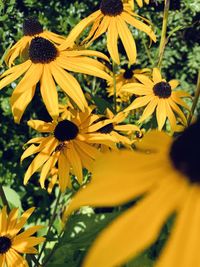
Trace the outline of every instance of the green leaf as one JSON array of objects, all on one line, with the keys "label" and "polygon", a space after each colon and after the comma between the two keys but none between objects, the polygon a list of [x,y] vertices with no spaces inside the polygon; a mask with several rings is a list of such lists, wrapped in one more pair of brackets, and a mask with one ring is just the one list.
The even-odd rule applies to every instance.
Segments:
[{"label": "green leaf", "polygon": [[[16,208],[14,207],[21,209],[19,210],[23,210],[21,205],[21,201],[19,196],[18,193],[9,187],[3,186],[3,189],[6,196],[8,202],[10,206],[10,208]],[[2,205],[2,202],[1,203]]]},{"label": "green leaf", "polygon": [[94,97],[93,98],[93,99],[100,113],[104,113],[107,107],[108,108],[113,112],[114,112],[112,105],[107,101],[102,98],[96,96]]}]

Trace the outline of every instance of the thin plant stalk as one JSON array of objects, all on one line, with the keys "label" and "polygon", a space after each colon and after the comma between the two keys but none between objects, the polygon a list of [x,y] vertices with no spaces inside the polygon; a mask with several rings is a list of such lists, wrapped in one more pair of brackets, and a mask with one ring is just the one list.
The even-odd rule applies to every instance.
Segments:
[{"label": "thin plant stalk", "polygon": [[158,61],[157,66],[159,68],[161,68],[163,58],[166,45],[167,41],[167,37],[166,36],[167,30],[168,18],[169,12],[170,0],[165,0],[164,12],[163,17],[163,22],[162,26],[161,39],[159,49]]},{"label": "thin plant stalk", "polygon": [[113,79],[113,83],[114,93],[113,97],[114,107],[114,112],[117,113],[117,96],[116,81],[116,72],[117,64],[113,61],[112,60],[112,65]]},{"label": "thin plant stalk", "polygon": [[193,103],[191,109],[191,111],[188,118],[188,125],[190,125],[192,121],[193,116],[198,102],[200,95],[200,69],[198,73],[197,85],[196,89]]},{"label": "thin plant stalk", "polygon": [[[48,237],[49,234],[53,225],[54,221],[56,217],[57,209],[59,205],[60,199],[62,194],[61,191],[59,191],[56,201],[52,216],[49,222],[48,229],[46,236]],[[42,246],[41,250],[38,256],[38,261],[39,261],[42,255],[42,254],[46,247],[46,245],[48,241],[47,239],[46,239]]]}]

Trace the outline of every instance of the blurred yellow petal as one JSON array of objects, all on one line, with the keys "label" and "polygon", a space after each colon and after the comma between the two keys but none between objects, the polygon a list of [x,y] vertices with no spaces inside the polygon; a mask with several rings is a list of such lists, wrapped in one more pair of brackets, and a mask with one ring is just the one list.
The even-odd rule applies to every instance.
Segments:
[{"label": "blurred yellow petal", "polygon": [[179,81],[174,79],[174,80],[169,81],[170,87],[171,85],[172,90],[176,88],[180,83]]},{"label": "blurred yellow petal", "polygon": [[[154,242],[155,242],[163,226],[167,219],[174,211],[177,207],[180,201],[183,200],[183,188],[180,188],[178,192],[175,183],[169,183],[165,181],[161,187],[153,192],[137,204],[135,207],[131,208],[116,219],[100,233],[99,237],[95,241],[84,262],[83,267],[94,267],[92,266],[100,267],[111,267],[120,265],[126,262],[147,248]],[[153,220],[149,220],[149,218],[153,218]],[[171,198],[168,198],[170,194]]]}]

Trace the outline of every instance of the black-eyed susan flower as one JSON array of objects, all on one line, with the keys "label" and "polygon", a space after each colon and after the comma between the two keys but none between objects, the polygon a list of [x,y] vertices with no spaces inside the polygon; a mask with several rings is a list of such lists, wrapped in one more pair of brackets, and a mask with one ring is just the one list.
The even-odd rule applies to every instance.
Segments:
[{"label": "black-eyed susan flower", "polygon": [[[143,18],[132,12],[129,4],[123,4],[121,0],[102,0],[100,5],[100,9],[93,13],[89,16],[77,24],[72,30],[67,39],[71,40],[75,40],[83,31],[87,27],[92,24],[92,27],[87,37],[83,41],[83,43],[88,45],[104,33],[107,32],[107,48],[109,52],[112,59],[118,64],[120,63],[118,48],[118,37],[121,39],[129,60],[132,65],[136,60],[136,55],[137,55],[135,42],[131,32],[130,31],[127,24],[129,24],[134,27],[146,33],[155,43],[156,37],[153,31],[149,25],[149,21]],[[146,23],[144,23],[136,18],[138,17]],[[64,42],[61,47],[66,47]]]},{"label": "black-eyed susan flower", "polygon": [[131,83],[124,85],[122,89],[126,92],[134,94],[138,96],[131,104],[128,108],[125,109],[126,112],[135,109],[146,106],[139,120],[139,124],[144,121],[153,114],[156,108],[156,116],[159,130],[163,130],[162,129],[168,117],[170,125],[173,132],[176,128],[176,124],[177,120],[175,114],[179,117],[184,125],[187,125],[187,121],[185,116],[183,112],[179,106],[186,108],[188,111],[191,108],[181,99],[184,97],[190,97],[190,95],[183,91],[177,91],[173,90],[180,84],[177,80],[172,80],[168,82],[162,78],[160,71],[156,68],[154,68],[153,71],[152,79],[151,79],[144,75],[140,74],[136,74],[135,78],[142,83]]},{"label": "black-eyed susan flower", "polygon": [[[130,66],[126,64],[123,68],[120,69],[120,73],[116,75],[116,92],[117,102],[123,102],[127,103],[129,101],[130,97],[132,94],[125,92],[122,88],[123,85],[129,83],[137,82],[136,78],[134,76],[135,74],[139,74],[150,75],[150,69],[147,68],[141,69],[138,68],[137,65],[130,65]],[[112,81],[108,83],[108,86],[107,90],[109,98],[110,97],[114,95],[115,88],[114,90],[114,88],[113,81]]]},{"label": "black-eyed susan flower", "polygon": [[45,105],[49,113],[53,119],[57,119],[59,113],[58,106],[58,96],[55,82],[59,85],[62,90],[70,97],[81,110],[88,106],[81,88],[77,80],[69,73],[65,70],[93,75],[105,79],[110,80],[111,78],[104,70],[104,65],[94,59],[87,57],[88,56],[95,56],[107,59],[105,55],[99,52],[87,50],[81,50],[81,51],[69,49],[64,51],[57,47],[50,41],[42,37],[36,37],[31,40],[29,51],[29,59],[23,63],[13,67],[4,72],[0,77],[0,89],[11,83],[25,73],[25,74],[13,92],[11,99],[11,103],[14,120],[19,123],[25,109],[32,99],[35,93],[37,83],[40,82],[40,91]]},{"label": "black-eyed susan flower", "polygon": [[65,39],[65,38],[59,35],[49,31],[43,29],[42,25],[39,22],[36,18],[32,17],[25,19],[23,25],[23,34],[24,36],[15,44],[11,47],[6,56],[6,62],[10,68],[12,64],[14,64],[15,59],[19,56],[21,57],[23,56],[26,58],[28,54],[29,45],[34,37],[39,36],[45,38],[54,43],[58,45],[62,43]]},{"label": "black-eyed susan flower", "polygon": [[[123,144],[122,145],[130,148],[130,146],[137,140],[135,139],[132,140],[131,136],[136,132],[140,132],[140,128],[138,126],[131,124],[127,124],[123,123],[127,115],[127,114],[120,112],[116,115],[115,116],[111,110],[107,108],[106,111],[106,116],[102,116],[95,121],[93,125],[93,126],[90,127],[90,132],[91,132],[95,131],[98,126],[98,132],[105,134],[107,134],[117,139],[117,143]],[[109,146],[101,145],[101,150],[105,152],[109,150]]]},{"label": "black-eyed susan flower", "polygon": [[200,262],[199,254],[200,234],[200,181],[199,158],[200,144],[199,140],[200,132],[200,120],[186,129],[178,138],[174,139],[163,132],[155,131],[149,132],[138,145],[138,152],[123,151],[120,153],[112,153],[105,155],[95,163],[92,180],[86,187],[80,190],[74,198],[65,214],[66,217],[72,211],[83,205],[97,206],[102,207],[120,205],[131,201],[139,196],[143,196],[137,203],[131,207],[111,223],[97,238],[87,256],[83,265],[85,267],[109,267],[120,266],[147,248],[156,241],[164,224],[171,215],[175,213],[175,219],[170,236],[157,261],[154,267],[181,267],[198,266]]},{"label": "black-eyed susan flower", "polygon": [[33,254],[37,253],[37,248],[33,247],[43,242],[46,239],[42,237],[31,236],[44,226],[37,225],[39,226],[33,226],[23,231],[22,230],[26,222],[33,212],[34,208],[29,209],[22,214],[20,218],[18,218],[18,209],[16,208],[12,209],[8,215],[5,205],[0,212],[0,266],[3,267],[7,266],[8,267],[19,266],[24,267],[28,267],[28,262],[19,254]]},{"label": "black-eyed susan flower", "polygon": [[[100,123],[96,126],[92,125],[94,121],[98,119],[98,115],[92,115],[90,109],[87,109],[83,112],[74,111],[74,115],[69,119],[63,119],[50,122],[46,122],[38,120],[31,120],[27,122],[29,126],[41,133],[45,133],[45,137],[37,137],[30,140],[27,144],[31,144],[24,152],[21,158],[23,160],[33,154],[37,154],[29,166],[25,174],[24,183],[26,184],[34,173],[41,168],[40,181],[41,187],[44,188],[46,179],[52,168],[58,166],[59,185],[61,190],[64,191],[68,185],[70,180],[70,173],[74,174],[81,184],[83,177],[82,169],[85,168],[91,172],[94,160],[100,153],[97,148],[94,147],[94,144],[103,144],[114,148],[117,141],[116,138],[96,131],[103,125]],[[93,132],[89,131],[92,126]]]}]

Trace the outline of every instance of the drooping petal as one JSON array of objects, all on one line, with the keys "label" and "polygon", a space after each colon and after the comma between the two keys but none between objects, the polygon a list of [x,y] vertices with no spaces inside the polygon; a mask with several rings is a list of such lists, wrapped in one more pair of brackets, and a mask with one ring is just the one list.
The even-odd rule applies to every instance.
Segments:
[{"label": "drooping petal", "polygon": [[152,115],[159,101],[158,102],[158,97],[157,99],[156,97],[152,99],[146,107],[143,112],[143,113],[138,122],[140,122],[138,123],[142,122]]},{"label": "drooping petal", "polygon": [[124,47],[128,57],[130,64],[131,64],[135,63],[137,54],[135,41],[131,33],[123,19],[119,16],[118,15],[116,22],[117,22],[117,26],[118,32]]},{"label": "drooping petal", "polygon": [[72,167],[73,171],[77,178],[79,182],[82,182],[83,176],[82,170],[82,166],[80,158],[74,147],[73,143],[70,143],[70,148],[65,150],[64,153],[68,160],[69,160],[70,164]]},{"label": "drooping petal", "polygon": [[32,63],[30,60],[27,60],[27,61],[19,65],[15,66],[10,69],[9,69],[3,73],[0,77],[1,78],[3,78],[0,81],[0,89],[1,89],[11,83],[18,78],[25,72],[28,70]]},{"label": "drooping petal", "polygon": [[172,131],[175,131],[176,127],[176,118],[172,110],[172,109],[169,104],[167,100],[166,102],[166,113],[169,120],[169,121]]},{"label": "drooping petal", "polygon": [[144,23],[136,19],[132,16],[126,12],[122,12],[122,14],[120,15],[126,22],[130,24],[134,27],[141,31],[145,32],[155,43],[156,41],[156,37],[152,29],[151,28],[151,27]]},{"label": "drooping petal", "polygon": [[152,90],[154,85],[154,84],[151,79],[149,79],[146,75],[142,74],[135,74],[134,77],[142,83],[148,88]]},{"label": "drooping petal", "polygon": [[166,112],[166,107],[165,102],[167,102],[163,99],[159,99],[156,111],[157,122],[158,124],[158,129],[161,131],[165,123],[167,115]]},{"label": "drooping petal", "polygon": [[152,89],[148,88],[142,84],[136,83],[128,83],[124,85],[123,85],[121,89],[122,91],[130,93],[137,95],[142,95],[153,94],[153,93]]},{"label": "drooping petal", "polygon": [[[166,220],[174,211],[177,207],[179,203],[183,198],[184,190],[182,186],[177,193],[177,184],[174,183],[170,184],[166,180],[161,186],[140,202],[117,218],[101,233],[92,246],[83,264],[84,267],[103,267],[101,266],[107,267],[118,266],[126,262],[147,248],[156,240]],[[169,200],[169,195],[172,196]]]},{"label": "drooping petal", "polygon": [[[12,109],[12,111],[15,123],[20,123],[20,121],[23,115],[26,108],[33,98],[35,94],[36,86],[37,85],[34,85],[24,92],[19,95],[17,99],[16,96],[16,92],[14,91],[11,97]],[[15,101],[12,100],[15,99]]]},{"label": "drooping petal", "polygon": [[33,160],[29,166],[25,174],[24,179],[24,184],[26,184],[32,175],[47,161],[51,154],[55,149],[58,144],[58,141],[54,138],[52,136],[52,138],[47,145]]},{"label": "drooping petal", "polygon": [[70,169],[70,165],[68,160],[64,154],[62,153],[61,152],[58,160],[58,171],[59,181],[58,179],[59,185],[61,192],[64,192],[66,189],[69,183],[70,175],[69,176]]},{"label": "drooping petal", "polygon": [[58,95],[54,80],[53,79],[52,75],[51,70],[48,64],[45,64],[44,67],[41,79],[40,86],[40,91],[45,105],[51,117],[55,120],[56,120],[59,114],[58,105]]},{"label": "drooping petal", "polygon": [[168,102],[171,107],[181,119],[184,125],[187,125],[187,120],[183,112],[182,111],[174,101],[170,98],[169,97]]},{"label": "drooping petal", "polygon": [[68,96],[77,104],[79,108],[83,111],[86,106],[87,108],[87,103],[85,97],[81,88],[79,84],[75,78],[70,74],[65,71],[52,62],[51,65],[52,66],[51,71],[57,83]]},{"label": "drooping petal", "polygon": [[110,18],[110,23],[108,28],[107,37],[107,48],[112,59],[118,64],[120,64],[120,61],[118,49],[118,31],[116,23],[116,19],[114,18]]},{"label": "drooping petal", "polygon": [[173,101],[177,103],[178,105],[182,106],[188,110],[190,111],[191,109],[179,96],[177,93],[178,92],[172,92],[172,93],[171,97]]},{"label": "drooping petal", "polygon": [[160,257],[157,262],[156,267],[169,267],[167,266],[176,267],[180,267],[199,266],[200,264],[199,248],[200,242],[199,238],[200,232],[199,223],[200,225],[200,200],[199,196],[200,192],[198,187],[194,185],[187,194],[187,198],[183,201],[176,219],[175,224],[172,229],[172,232],[166,245],[163,250]]}]

